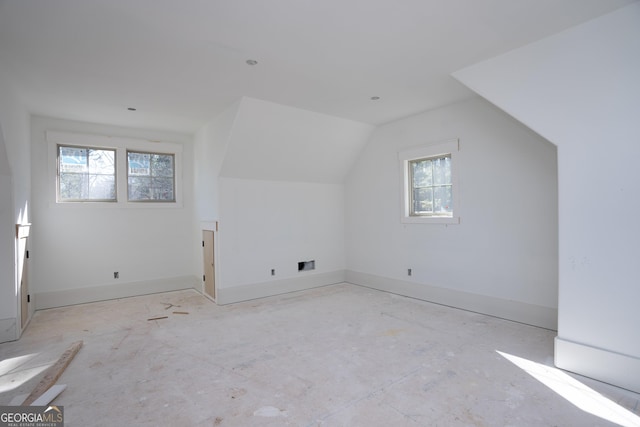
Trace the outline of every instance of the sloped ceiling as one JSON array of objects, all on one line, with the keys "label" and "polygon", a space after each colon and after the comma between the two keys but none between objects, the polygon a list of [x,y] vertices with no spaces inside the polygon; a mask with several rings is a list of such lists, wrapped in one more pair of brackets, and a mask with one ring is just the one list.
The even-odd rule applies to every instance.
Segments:
[{"label": "sloped ceiling", "polygon": [[334,183],[340,183],[365,144],[375,126],[250,98],[243,98],[233,124],[220,176],[248,179]]},{"label": "sloped ceiling", "polygon": [[[193,133],[243,96],[364,123],[379,124],[473,96],[472,92],[449,76],[454,71],[521,46],[626,5],[632,0],[293,0],[0,0],[0,63],[31,113],[92,122]],[[253,67],[244,62],[250,58],[259,62]]]}]

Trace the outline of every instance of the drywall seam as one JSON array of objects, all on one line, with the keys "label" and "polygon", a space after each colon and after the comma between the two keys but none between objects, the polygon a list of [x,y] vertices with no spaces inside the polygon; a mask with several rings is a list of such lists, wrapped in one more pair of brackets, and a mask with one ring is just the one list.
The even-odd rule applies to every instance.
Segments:
[{"label": "drywall seam", "polygon": [[558,368],[570,371],[639,393],[640,393],[640,359],[638,358],[602,349],[556,337],[555,342],[555,364]]},{"label": "drywall seam", "polygon": [[345,275],[344,269],[331,272],[315,274],[300,273],[300,276],[291,278],[267,282],[257,283],[232,287],[216,289],[217,296],[216,303],[222,305],[261,298],[292,292],[306,290],[318,287],[341,283],[344,283]]},{"label": "drywall seam", "polygon": [[557,309],[522,302],[438,287],[421,283],[416,283],[347,270],[345,281],[349,283],[413,298],[488,315],[552,330],[557,330]]},{"label": "drywall seam", "polygon": [[199,290],[200,285],[196,276],[183,276],[179,277],[124,283],[116,285],[107,285],[85,288],[35,293],[34,297],[36,310],[59,307],[78,304],[150,294],[188,289],[194,289]]}]

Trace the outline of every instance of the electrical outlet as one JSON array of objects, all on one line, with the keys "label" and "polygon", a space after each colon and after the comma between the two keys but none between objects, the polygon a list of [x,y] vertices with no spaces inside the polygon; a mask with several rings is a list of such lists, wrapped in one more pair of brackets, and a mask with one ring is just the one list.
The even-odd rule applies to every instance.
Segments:
[{"label": "electrical outlet", "polygon": [[410,267],[407,271],[407,275],[410,276],[412,276],[412,270]]},{"label": "electrical outlet", "polygon": [[113,273],[114,279],[118,279],[119,277],[119,272],[115,272]]},{"label": "electrical outlet", "polygon": [[275,276],[275,269],[271,269],[271,276]]}]

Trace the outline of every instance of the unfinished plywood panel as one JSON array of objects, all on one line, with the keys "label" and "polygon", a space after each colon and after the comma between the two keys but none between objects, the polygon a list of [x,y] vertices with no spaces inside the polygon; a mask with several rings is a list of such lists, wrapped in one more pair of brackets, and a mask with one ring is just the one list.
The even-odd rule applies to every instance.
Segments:
[{"label": "unfinished plywood panel", "polygon": [[23,331],[27,324],[30,318],[30,301],[28,277],[28,239],[30,232],[31,224],[16,224],[16,234],[18,245],[18,253],[21,258],[20,259],[18,265],[19,297],[20,305],[20,325],[19,332]]},{"label": "unfinished plywood panel", "polygon": [[215,255],[214,244],[215,232],[212,230],[203,230],[203,249],[204,271],[204,293],[211,298],[215,300],[216,296],[215,287]]}]

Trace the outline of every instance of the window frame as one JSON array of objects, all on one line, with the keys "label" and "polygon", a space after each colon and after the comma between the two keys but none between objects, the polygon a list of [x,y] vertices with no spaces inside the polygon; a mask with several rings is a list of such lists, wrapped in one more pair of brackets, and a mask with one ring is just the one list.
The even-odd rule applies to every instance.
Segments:
[{"label": "window frame", "polygon": [[[132,203],[176,203],[176,155],[172,153],[156,152],[138,150],[126,149],[126,168],[127,190],[127,202]],[[157,199],[143,199],[139,200],[135,199],[131,199],[129,184],[130,171],[129,162],[129,153],[154,155],[165,156],[170,156],[173,158],[172,163],[172,189],[173,197],[171,200]],[[153,178],[150,172],[149,179]]]},{"label": "window frame", "polygon": [[[448,218],[453,216],[453,211],[443,214],[439,212],[435,211],[428,213],[417,213],[415,205],[415,193],[417,189],[430,189],[435,196],[435,188],[449,187],[453,193],[453,182],[442,184],[436,184],[433,175],[431,185],[420,187],[416,187],[414,182],[415,174],[413,165],[419,163],[444,159],[448,159],[451,166],[451,154],[444,154],[440,155],[432,156],[416,159],[408,160],[408,182],[410,187],[408,192],[409,202],[409,207],[408,214],[413,217],[441,217]],[[432,176],[433,174],[433,164],[432,167]],[[452,169],[450,165],[448,169]]]},{"label": "window frame", "polygon": [[[117,208],[133,208],[162,209],[183,208],[183,145],[179,143],[151,140],[121,136],[112,136],[61,131],[47,130],[45,136],[48,147],[48,154],[47,159],[49,180],[47,185],[49,205],[54,208],[66,209]],[[88,202],[58,201],[58,166],[57,149],[58,145],[84,147],[102,149],[112,149],[116,151],[116,201],[95,201]],[[143,203],[136,201],[128,201],[127,170],[127,150],[138,152],[146,152],[158,154],[170,154],[174,156],[174,202],[148,203]]]},{"label": "window frame", "polygon": [[[459,141],[457,138],[402,150],[398,152],[398,158],[400,163],[401,183],[401,223],[444,224],[460,224],[460,196],[458,180],[458,163]],[[413,193],[413,186],[410,167],[412,162],[429,159],[439,158],[450,155],[451,161],[452,215],[450,216],[440,215],[436,214],[432,215],[416,215],[412,213]]]},{"label": "window frame", "polygon": [[[84,146],[67,144],[56,144],[56,203],[117,203],[118,191],[117,172],[118,168],[117,153],[116,149],[109,147]],[[114,199],[85,199],[81,198],[75,199],[66,199],[62,198],[60,184],[61,186],[61,174],[63,174],[61,162],[61,148],[71,148],[87,150],[87,158],[89,158],[89,151],[109,151],[113,152],[114,172],[108,176],[113,176],[114,182]],[[83,175],[91,176],[92,175],[88,169],[87,172],[82,174]]]}]

